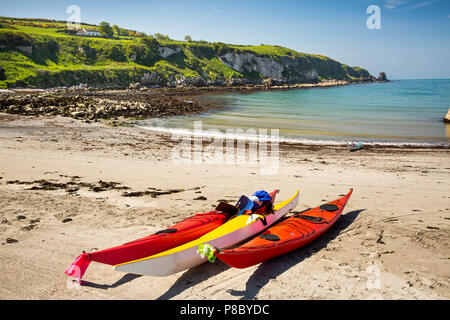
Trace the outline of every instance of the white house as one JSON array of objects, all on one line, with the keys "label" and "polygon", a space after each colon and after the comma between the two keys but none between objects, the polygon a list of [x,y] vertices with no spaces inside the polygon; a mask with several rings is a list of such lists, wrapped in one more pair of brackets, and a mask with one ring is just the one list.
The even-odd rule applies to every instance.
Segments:
[{"label": "white house", "polygon": [[77,34],[77,35],[84,36],[101,36],[100,32],[98,30],[92,29],[85,29],[83,26],[83,29],[78,31]]}]

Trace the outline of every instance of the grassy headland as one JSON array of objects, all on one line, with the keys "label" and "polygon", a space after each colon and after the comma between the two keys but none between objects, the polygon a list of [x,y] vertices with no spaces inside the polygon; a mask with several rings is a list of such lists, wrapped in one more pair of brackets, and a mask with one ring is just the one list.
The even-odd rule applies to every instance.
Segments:
[{"label": "grassy headland", "polygon": [[[135,31],[125,30],[110,37],[89,37],[70,34],[64,22],[42,19],[0,18],[0,88],[25,87],[34,87],[41,88],[76,85],[82,83],[90,86],[113,87],[125,87],[132,83],[167,85],[190,84],[196,85],[211,84],[260,83],[269,78],[277,82],[290,83],[316,82],[323,80],[369,80],[374,78],[366,70],[359,67],[350,67],[332,59],[321,55],[300,53],[284,47],[268,45],[252,46],[235,45],[216,42],[212,43],[204,41],[177,41],[157,35],[149,36]],[[81,25],[91,29],[99,29],[97,25]]]}]

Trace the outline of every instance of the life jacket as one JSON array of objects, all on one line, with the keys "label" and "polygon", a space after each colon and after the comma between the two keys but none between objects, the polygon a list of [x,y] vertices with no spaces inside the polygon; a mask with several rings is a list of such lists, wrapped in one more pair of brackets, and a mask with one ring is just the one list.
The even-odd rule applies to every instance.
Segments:
[{"label": "life jacket", "polygon": [[254,202],[254,204],[251,210],[252,213],[259,213],[263,214],[268,213],[273,213],[273,203],[272,198],[269,193],[263,190],[258,190],[260,191],[257,191],[251,196],[248,198]]}]

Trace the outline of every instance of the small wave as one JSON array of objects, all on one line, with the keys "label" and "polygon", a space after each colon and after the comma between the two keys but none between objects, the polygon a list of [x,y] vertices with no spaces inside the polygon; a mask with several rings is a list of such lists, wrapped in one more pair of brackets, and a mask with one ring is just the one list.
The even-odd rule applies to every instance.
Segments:
[{"label": "small wave", "polygon": [[180,136],[192,136],[195,134],[203,138],[215,138],[241,140],[252,141],[277,141],[280,143],[309,145],[328,146],[346,146],[357,141],[369,146],[399,147],[412,148],[450,148],[450,143],[442,142],[413,142],[391,141],[367,141],[355,139],[342,140],[320,139],[304,138],[298,137],[274,136],[271,131],[272,129],[268,129],[266,135],[258,135],[259,130],[254,129],[256,134],[223,132],[219,130],[215,129],[202,130],[200,134],[191,129],[181,128],[171,128],[155,126],[136,126],[139,128],[151,131],[165,133]]}]

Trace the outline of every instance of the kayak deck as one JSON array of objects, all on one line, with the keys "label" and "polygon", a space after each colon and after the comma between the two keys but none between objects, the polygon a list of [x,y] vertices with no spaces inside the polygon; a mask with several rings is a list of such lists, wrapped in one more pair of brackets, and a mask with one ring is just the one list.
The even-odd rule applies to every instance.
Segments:
[{"label": "kayak deck", "polygon": [[115,270],[140,274],[159,276],[164,276],[172,274],[205,262],[197,252],[198,245],[203,243],[210,242],[219,247],[224,248],[247,239],[264,230],[266,227],[262,221],[265,218],[268,222],[268,227],[295,207],[298,201],[298,190],[294,196],[287,200],[274,205],[274,213],[262,214],[240,215],[232,218],[221,226],[215,229],[201,237],[185,244],[145,258],[119,264],[114,267]]},{"label": "kayak deck", "polygon": [[241,268],[246,268],[299,248],[314,240],[327,231],[339,218],[352,192],[352,189],[348,194],[343,197],[312,209],[305,210],[294,215],[284,220],[267,230],[259,236],[247,242],[236,248],[216,251],[215,256],[232,267]]}]

